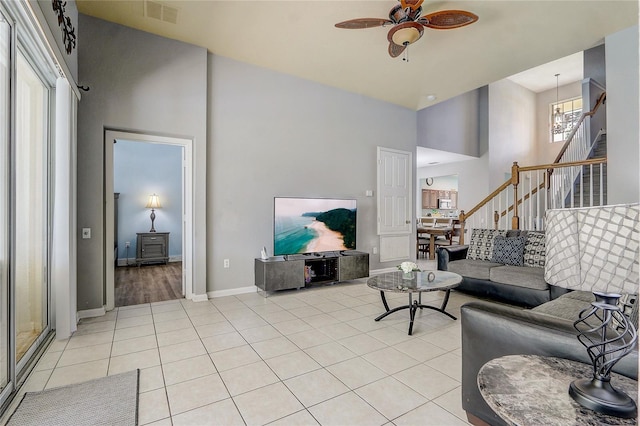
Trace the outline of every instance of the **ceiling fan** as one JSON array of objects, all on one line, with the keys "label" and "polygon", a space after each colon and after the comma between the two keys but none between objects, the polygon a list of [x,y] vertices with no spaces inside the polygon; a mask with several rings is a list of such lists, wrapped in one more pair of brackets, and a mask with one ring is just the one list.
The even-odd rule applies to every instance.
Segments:
[{"label": "ceiling fan", "polygon": [[346,29],[360,29],[393,25],[386,36],[389,42],[388,54],[393,58],[397,57],[403,53],[409,45],[420,39],[424,31],[424,27],[435,29],[454,29],[474,23],[478,20],[478,16],[470,12],[462,10],[442,10],[421,16],[423,0],[399,0],[400,4],[395,5],[389,12],[389,19],[379,18],[357,18],[335,24],[336,27]]}]

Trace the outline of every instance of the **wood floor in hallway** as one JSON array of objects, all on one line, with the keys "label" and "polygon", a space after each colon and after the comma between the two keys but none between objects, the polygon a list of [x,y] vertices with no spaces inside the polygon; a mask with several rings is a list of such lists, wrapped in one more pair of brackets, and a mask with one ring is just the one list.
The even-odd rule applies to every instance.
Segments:
[{"label": "wood floor in hallway", "polygon": [[157,302],[182,298],[182,262],[171,262],[166,265],[123,266],[115,268],[115,306],[117,307]]}]

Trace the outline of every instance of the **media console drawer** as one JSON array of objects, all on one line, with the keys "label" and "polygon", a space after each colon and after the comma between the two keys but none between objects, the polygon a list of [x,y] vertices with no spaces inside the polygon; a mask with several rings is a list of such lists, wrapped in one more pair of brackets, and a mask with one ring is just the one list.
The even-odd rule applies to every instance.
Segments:
[{"label": "media console drawer", "polygon": [[152,233],[137,233],[136,262],[139,267],[143,263],[153,263],[162,262],[166,264],[169,259],[168,253],[169,243],[169,232],[156,232]]}]

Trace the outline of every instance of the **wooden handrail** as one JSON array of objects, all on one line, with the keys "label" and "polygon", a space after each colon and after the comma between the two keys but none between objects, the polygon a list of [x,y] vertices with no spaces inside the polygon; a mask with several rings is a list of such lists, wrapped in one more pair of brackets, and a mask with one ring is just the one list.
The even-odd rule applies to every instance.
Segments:
[{"label": "wooden handrail", "polygon": [[[572,162],[558,163],[543,165],[520,167],[518,167],[518,172],[524,172],[542,170],[549,171],[549,177],[553,170],[557,168],[593,165],[607,163],[607,157],[599,157],[601,158],[590,159]],[[538,187],[533,189],[530,194],[533,195],[543,188],[546,182],[542,182]],[[500,215],[501,218],[514,209],[514,205],[510,205],[508,209],[503,211]],[[519,198],[517,205],[521,204],[531,196],[527,193],[524,198]],[[547,179],[547,184],[549,183]]]},{"label": "wooden handrail", "polygon": [[586,117],[595,115],[600,106],[606,101],[606,92],[603,92],[598,99],[595,105],[591,111],[582,114],[577,124],[572,130],[559,153],[553,163],[558,163],[568,148],[571,141],[577,130],[585,119]]},{"label": "wooden handrail", "polygon": [[[571,162],[547,164],[541,165],[520,167],[514,162],[514,166],[518,173],[523,172],[536,171],[541,170],[548,171],[557,168],[559,168],[603,164],[607,162],[607,157],[600,157],[602,158],[597,158]],[[487,204],[500,193],[510,185],[512,184],[512,177],[486,197],[467,213],[462,210],[459,215],[459,222],[464,225],[468,218]],[[532,195],[536,193],[543,188],[546,182],[540,183],[538,188],[534,188],[530,194],[526,194],[523,198],[518,199],[517,205],[520,205]],[[500,213],[497,213],[499,217],[502,217],[515,209],[513,204]]]}]

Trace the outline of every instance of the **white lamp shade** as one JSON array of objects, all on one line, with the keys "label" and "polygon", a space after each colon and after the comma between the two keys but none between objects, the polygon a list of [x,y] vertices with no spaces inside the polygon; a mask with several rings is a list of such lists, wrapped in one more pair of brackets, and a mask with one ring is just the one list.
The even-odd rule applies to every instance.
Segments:
[{"label": "white lamp shade", "polygon": [[162,208],[159,198],[159,196],[155,194],[153,194],[149,196],[149,198],[148,202],[145,207],[146,208],[150,208],[155,209]]}]

